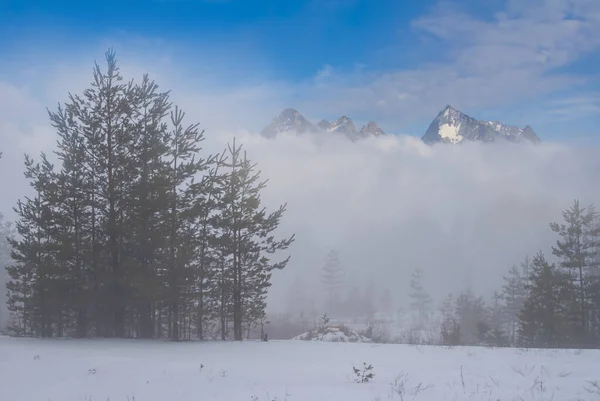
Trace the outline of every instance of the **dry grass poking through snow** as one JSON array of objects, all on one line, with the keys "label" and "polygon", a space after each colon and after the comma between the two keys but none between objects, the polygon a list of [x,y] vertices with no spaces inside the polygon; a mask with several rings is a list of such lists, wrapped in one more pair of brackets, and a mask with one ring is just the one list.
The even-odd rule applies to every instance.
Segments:
[{"label": "dry grass poking through snow", "polygon": [[[198,342],[175,343],[156,341],[122,340],[43,340],[0,337],[0,400],[13,401],[329,401],[460,401],[464,400],[483,401],[585,401],[600,400],[600,373],[598,366],[600,351],[495,349],[463,347],[447,348],[443,347],[295,341],[247,342],[242,343]],[[372,364],[373,378],[364,382],[355,383],[353,367],[361,368]]]}]

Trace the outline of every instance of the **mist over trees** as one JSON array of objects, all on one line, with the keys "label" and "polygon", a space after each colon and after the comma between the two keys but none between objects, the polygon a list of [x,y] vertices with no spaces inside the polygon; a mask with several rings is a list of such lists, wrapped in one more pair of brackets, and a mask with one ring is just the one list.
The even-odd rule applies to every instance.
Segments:
[{"label": "mist over trees", "polygon": [[410,309],[416,316],[417,328],[423,328],[427,323],[430,317],[431,312],[432,300],[430,296],[424,288],[424,273],[422,268],[416,268],[411,271],[409,298],[410,296]]},{"label": "mist over trees", "polygon": [[540,251],[532,258],[526,257],[519,267],[513,266],[505,277],[501,290],[494,299],[493,305],[486,307],[482,298],[474,296],[470,289],[462,293],[455,299],[450,295],[444,305],[444,324],[442,328],[442,340],[450,345],[465,344],[483,344],[501,346],[508,345],[524,347],[583,348],[596,348],[600,347],[600,267],[600,218],[593,205],[582,207],[576,199],[571,207],[562,211],[563,223],[550,223],[550,228],[558,237],[551,249],[556,261],[550,261],[544,252]]},{"label": "mist over trees", "polygon": [[598,324],[600,316],[600,305],[598,301],[600,293],[600,225],[599,216],[592,205],[585,208],[576,200],[569,209],[562,211],[563,223],[550,223],[551,230],[559,237],[552,249],[552,253],[557,259],[556,263],[549,262],[541,251],[533,260],[528,282],[525,287],[527,291],[525,302],[520,314],[522,340],[526,345],[544,347],[552,346],[563,347],[597,347],[600,343],[600,328]]},{"label": "mist over trees", "polygon": [[[577,199],[570,208],[562,211],[563,222],[549,224],[549,229],[557,235],[555,245],[549,244],[550,256],[542,251],[524,257],[522,262],[509,268],[493,294],[479,294],[477,287],[468,285],[460,291],[442,295],[429,293],[427,286],[426,268],[414,267],[403,282],[394,283],[390,288],[377,288],[372,278],[348,285],[346,299],[335,307],[326,297],[322,304],[303,309],[297,302],[295,311],[302,310],[313,317],[326,311],[332,322],[344,330],[362,324],[361,336],[378,330],[388,331],[387,335],[379,335],[376,341],[429,344],[575,348],[600,348],[600,216],[591,205],[583,208]],[[341,283],[334,277],[341,277],[343,255],[329,253],[321,274],[323,283]],[[296,330],[310,325],[305,313],[291,321],[297,322]],[[403,294],[407,295],[406,310],[393,299]],[[305,289],[303,299],[310,298]],[[290,324],[290,320],[283,321],[279,325]],[[434,303],[434,298],[443,300],[438,304]]]},{"label": "mist over trees", "polygon": [[[10,264],[11,260],[10,254],[11,252],[10,245],[8,241],[14,234],[14,229],[12,223],[4,221],[4,215],[0,212],[0,283],[6,283],[8,280],[8,275],[5,267]],[[8,310],[6,307],[6,291],[0,291],[0,333],[2,332],[9,318]],[[0,160],[2,157],[2,152],[0,152]]]},{"label": "mist over trees", "polygon": [[48,115],[58,137],[56,155],[59,161],[55,167],[44,153],[36,160],[29,156],[25,158],[26,176],[34,190],[33,196],[21,199],[15,207],[17,236],[9,239],[12,260],[6,269],[9,279],[7,285],[10,332],[16,335],[49,337],[64,336],[84,337],[88,336],[186,339],[231,338],[239,340],[265,318],[266,296],[273,270],[284,269],[290,258],[274,255],[289,248],[295,238],[277,238],[274,234],[286,210],[285,204],[271,212],[262,207],[261,192],[267,183],[235,139],[220,155],[203,155],[201,146],[205,133],[194,123],[188,123],[184,112],[170,102],[168,92],[163,92],[145,75],[141,81],[123,82],[113,50],[106,52],[106,71],[95,65],[91,87],[80,94],[70,94],[68,103]]},{"label": "mist over trees", "polygon": [[[6,281],[6,292],[0,293],[0,324],[13,335],[48,337],[109,337],[241,340],[270,324],[271,338],[290,338],[315,328],[326,314],[329,325],[364,326],[362,334],[375,341],[416,342],[432,344],[531,347],[600,347],[600,217],[593,205],[583,207],[577,200],[561,213],[562,221],[548,225],[557,240],[545,250],[534,250],[520,262],[508,269],[494,294],[480,294],[476,285],[432,294],[427,285],[437,278],[427,274],[427,266],[397,266],[408,273],[403,280],[375,281],[367,264],[362,275],[353,276],[344,264],[344,255],[332,250],[317,257],[315,277],[298,276],[288,289],[286,316],[267,316],[267,296],[274,271],[286,268],[290,258],[287,253],[295,237],[280,238],[275,234],[286,212],[286,205],[267,211],[260,199],[267,182],[235,138],[219,154],[206,154],[202,146],[206,134],[146,75],[139,81],[123,81],[113,50],[106,52],[106,68],[95,65],[91,86],[80,94],[70,94],[68,102],[47,114],[57,135],[56,164],[44,152],[37,157],[25,156],[25,177],[32,187],[32,196],[20,198],[14,209],[18,220],[12,225],[0,219],[0,281]],[[383,326],[404,330],[401,336],[375,334]]]},{"label": "mist over trees", "polygon": [[326,256],[322,271],[322,279],[323,290],[325,291],[326,303],[326,308],[334,312],[338,312],[342,308],[341,303],[341,292],[345,285],[342,269],[340,265],[339,256],[337,252],[332,249]]}]

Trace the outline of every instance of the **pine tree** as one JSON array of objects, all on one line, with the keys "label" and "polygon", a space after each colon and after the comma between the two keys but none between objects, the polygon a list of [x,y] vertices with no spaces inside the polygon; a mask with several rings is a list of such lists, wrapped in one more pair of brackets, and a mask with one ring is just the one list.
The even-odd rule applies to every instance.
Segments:
[{"label": "pine tree", "polygon": [[507,276],[504,277],[501,296],[504,303],[501,312],[501,318],[502,324],[506,327],[510,340],[511,344],[516,345],[517,339],[518,320],[517,315],[522,308],[524,304],[526,296],[526,288],[529,272],[530,258],[526,257],[519,270],[516,265],[512,267]]},{"label": "pine tree", "polygon": [[573,309],[572,296],[574,289],[568,273],[564,273],[558,270],[555,264],[550,264],[541,252],[533,258],[531,266],[530,283],[527,287],[527,297],[523,307],[518,315],[519,321],[519,337],[521,345],[531,347],[556,347],[567,346],[573,337],[569,315]]},{"label": "pine tree", "polygon": [[69,95],[70,102],[63,107],[59,106],[56,113],[48,112],[51,122],[59,137],[57,155],[63,166],[59,174],[62,202],[56,212],[63,215],[64,233],[72,233],[68,240],[77,249],[70,249],[74,252],[69,254],[69,244],[65,244],[64,262],[84,274],[77,279],[82,283],[87,283],[89,293],[85,295],[85,287],[74,290],[80,294],[74,298],[81,304],[73,307],[78,310],[77,335],[81,335],[85,325],[95,334],[106,334],[104,330],[107,322],[105,295],[106,283],[109,279],[106,268],[106,254],[101,251],[107,248],[103,232],[103,211],[105,207],[103,190],[106,186],[105,176],[99,175],[105,163],[103,142],[104,135],[98,114],[104,110],[98,93],[102,80],[100,69],[96,63],[92,88],[84,92],[83,96]]},{"label": "pine tree", "polygon": [[168,154],[169,160],[169,172],[168,176],[169,188],[169,208],[167,214],[169,229],[167,286],[169,290],[169,305],[172,316],[172,323],[171,338],[178,341],[180,337],[180,308],[186,294],[191,294],[191,286],[195,279],[195,240],[194,232],[197,221],[197,209],[196,204],[198,194],[191,185],[195,176],[206,171],[212,161],[196,157],[200,149],[199,145],[203,138],[204,131],[199,131],[197,123],[184,128],[183,121],[185,114],[176,107],[171,114],[173,129],[169,137],[170,141]]},{"label": "pine tree", "polygon": [[455,307],[455,302],[453,294],[449,293],[444,299],[441,306],[440,311],[441,312],[443,321],[449,321],[455,318],[456,314]]},{"label": "pine tree", "polygon": [[130,175],[129,196],[125,199],[127,211],[125,216],[126,220],[127,241],[123,244],[126,248],[128,264],[126,268],[128,272],[130,293],[130,329],[140,338],[151,338],[161,333],[154,322],[157,309],[164,308],[167,296],[164,283],[164,265],[166,265],[166,250],[169,238],[165,215],[169,205],[169,191],[171,187],[167,178],[169,142],[171,138],[164,122],[172,106],[166,92],[159,92],[157,84],[144,74],[141,84],[132,87],[133,99],[130,104],[135,123],[128,128],[135,133],[136,140],[132,143],[131,152],[135,156],[128,161]]},{"label": "pine tree", "polygon": [[[4,217],[0,212],[0,283],[7,283],[6,268],[10,261],[10,244],[7,242],[9,237],[13,236],[11,224],[4,221]],[[4,308],[7,301],[5,297],[4,291],[0,291],[0,333],[3,332],[7,319],[6,313]],[[2,157],[2,152],[0,152],[0,160]]]},{"label": "pine tree", "polygon": [[276,240],[273,235],[285,211],[285,205],[268,214],[261,204],[260,194],[265,184],[236,143],[218,158],[201,156],[202,133],[196,124],[184,126],[184,113],[170,103],[168,92],[160,92],[157,85],[146,76],[138,83],[123,84],[113,50],[106,52],[107,69],[103,72],[96,63],[91,86],[80,95],[69,95],[69,102],[48,115],[58,135],[58,168],[54,168],[42,154],[40,164],[26,157],[26,175],[34,189],[35,196],[21,200],[15,209],[19,217],[16,227],[19,238],[10,240],[12,262],[8,267],[8,302],[17,335],[68,336],[169,337],[174,340],[196,336],[204,338],[204,327],[210,329],[220,323],[221,338],[225,339],[233,321],[234,339],[241,339],[244,328],[249,329],[265,319],[266,297],[273,269],[285,268],[289,258],[273,263],[272,254],[288,248],[295,238]]},{"label": "pine tree", "polygon": [[103,140],[100,153],[103,157],[101,176],[106,185],[101,193],[106,203],[106,213],[105,217],[108,258],[108,284],[105,295],[106,317],[105,326],[106,334],[118,337],[125,337],[125,299],[127,292],[125,285],[125,273],[123,269],[123,253],[120,244],[124,237],[125,227],[121,218],[123,211],[123,202],[126,197],[128,166],[127,154],[132,141],[131,133],[127,128],[129,105],[128,106],[129,87],[120,83],[123,79],[118,68],[114,51],[110,50],[106,53],[107,69],[105,73],[101,72],[98,64],[95,68],[93,89],[87,92],[88,101],[93,102],[94,122],[98,124]]},{"label": "pine tree", "polygon": [[223,183],[227,181],[227,174],[222,171],[226,160],[226,151],[208,161],[210,166],[208,172],[198,184],[193,184],[195,203],[195,215],[198,216],[196,242],[198,248],[197,259],[197,274],[196,278],[197,286],[197,322],[196,327],[198,339],[204,339],[203,329],[205,322],[215,315],[215,297],[211,297],[211,287],[215,287],[217,271],[213,268],[218,257],[214,250],[217,240],[218,233],[219,217],[222,210]]},{"label": "pine tree", "polygon": [[88,186],[87,173],[85,169],[87,156],[84,145],[76,131],[69,129],[67,122],[69,118],[69,114],[59,106],[57,113],[49,113],[51,120],[61,139],[58,144],[58,149],[56,153],[63,167],[57,174],[57,194],[56,205],[53,212],[57,220],[56,239],[58,247],[57,259],[62,267],[63,277],[63,293],[66,298],[64,305],[66,315],[65,319],[68,326],[70,314],[74,314],[76,320],[75,337],[83,337],[87,335],[90,306],[92,299],[91,289],[90,270],[87,262],[90,256],[87,252],[90,236],[87,226],[90,216],[90,192],[94,190]]},{"label": "pine tree", "polygon": [[590,343],[596,347],[600,346],[600,214],[596,213],[594,205],[588,206],[588,213],[592,214],[594,218],[590,225],[589,235],[585,240],[590,246],[590,251],[592,254],[590,261],[586,289],[588,293],[589,302]]},{"label": "pine tree", "polygon": [[593,207],[582,208],[578,200],[575,200],[571,208],[562,212],[565,223],[561,224],[555,223],[550,224],[551,229],[561,237],[552,248],[554,255],[561,259],[560,267],[574,273],[573,279],[578,289],[578,309],[576,313],[578,317],[578,326],[577,330],[581,346],[590,342],[590,289],[588,280],[597,264],[596,255],[597,250],[600,245],[600,227],[595,224],[598,217]]},{"label": "pine tree", "polygon": [[256,321],[264,317],[265,300],[273,269],[283,269],[287,264],[290,256],[279,262],[273,262],[270,256],[278,251],[287,249],[294,241],[294,236],[277,241],[272,233],[277,227],[286,210],[286,204],[269,214],[261,204],[261,191],[266,187],[266,181],[260,181],[260,172],[256,170],[256,165],[250,162],[240,146],[234,142],[226,149],[229,157],[225,165],[229,170],[223,196],[224,208],[221,218],[223,234],[222,240],[226,261],[225,280],[230,281],[232,299],[234,340],[241,341],[243,336],[243,326],[245,321]]},{"label": "pine tree", "polygon": [[339,259],[339,255],[336,251],[332,250],[326,254],[325,263],[322,268],[321,281],[324,289],[327,295],[326,302],[326,309],[336,309],[337,305],[339,302],[340,291],[344,285],[344,281]]},{"label": "pine tree", "polygon": [[[6,269],[11,263],[10,255],[11,251],[9,240],[13,238],[15,233],[14,230],[13,225],[9,222],[4,221],[4,217],[0,212],[0,283],[8,283],[8,273]],[[7,300],[5,296],[5,291],[0,291],[0,332],[3,332],[9,320],[8,311],[5,307]]]},{"label": "pine tree", "polygon": [[424,278],[424,271],[420,268],[414,268],[411,273],[409,296],[410,298],[410,307],[413,313],[417,313],[418,328],[423,328],[429,319],[430,312],[432,302],[431,298],[424,288],[423,284]]},{"label": "pine tree", "polygon": [[25,177],[31,180],[31,184],[35,193],[34,197],[19,201],[15,211],[19,217],[16,227],[19,239],[10,238],[12,264],[6,268],[11,280],[7,283],[8,299],[8,306],[16,322],[10,328],[16,335],[38,335],[44,337],[52,336],[53,311],[58,302],[57,297],[60,288],[57,284],[57,264],[52,254],[53,240],[52,233],[50,229],[52,216],[51,212],[53,197],[51,191],[57,188],[53,183],[54,177],[53,166],[42,153],[42,164],[36,163],[30,157],[26,156],[25,161]]},{"label": "pine tree", "polygon": [[485,302],[481,296],[475,296],[470,288],[464,291],[456,298],[455,306],[457,322],[460,327],[462,340],[465,345],[477,345],[482,343],[489,328],[488,315],[487,317]]},{"label": "pine tree", "polygon": [[49,115],[59,137],[58,157],[63,166],[59,174],[63,200],[56,213],[62,216],[61,229],[66,235],[60,242],[64,243],[63,262],[72,269],[72,306],[77,312],[77,336],[85,335],[90,327],[95,334],[110,336],[140,335],[151,338],[153,331],[152,317],[153,311],[152,298],[159,287],[155,266],[163,264],[159,255],[164,246],[165,235],[157,219],[159,213],[165,210],[164,157],[168,149],[166,144],[165,127],[162,121],[170,106],[166,93],[157,93],[157,85],[145,76],[140,84],[121,84],[122,78],[116,63],[115,53],[111,49],[106,53],[107,71],[103,73],[96,63],[91,88],[84,91],[83,96],[69,95],[70,102]]},{"label": "pine tree", "polygon": [[393,309],[393,299],[390,290],[386,288],[383,292],[380,299],[380,306],[382,311],[386,313],[391,313]]},{"label": "pine tree", "polygon": [[479,334],[482,341],[484,343],[491,346],[501,347],[505,347],[510,344],[509,339],[503,327],[503,319],[504,309],[502,303],[503,296],[498,291],[494,291],[492,298],[493,304],[488,309],[488,316],[487,321],[490,324],[479,323]]}]

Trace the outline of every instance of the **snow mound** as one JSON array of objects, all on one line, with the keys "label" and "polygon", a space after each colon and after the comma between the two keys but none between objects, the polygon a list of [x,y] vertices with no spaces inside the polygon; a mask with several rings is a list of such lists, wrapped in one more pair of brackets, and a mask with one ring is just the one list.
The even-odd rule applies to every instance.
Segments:
[{"label": "snow mound", "polygon": [[322,329],[313,330],[294,337],[293,340],[313,341],[332,342],[343,342],[366,343],[372,342],[372,340],[344,326],[339,326],[337,327],[329,327]]}]

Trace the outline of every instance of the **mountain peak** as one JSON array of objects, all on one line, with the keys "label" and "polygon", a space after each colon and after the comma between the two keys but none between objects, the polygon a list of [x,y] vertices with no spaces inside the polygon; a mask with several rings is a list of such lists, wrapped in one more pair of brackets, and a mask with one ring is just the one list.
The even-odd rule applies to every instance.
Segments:
[{"label": "mountain peak", "polygon": [[425,143],[431,144],[439,142],[457,144],[466,141],[474,141],[493,142],[497,140],[507,140],[513,142],[520,142],[524,140],[532,142],[539,142],[539,138],[528,125],[523,129],[496,121],[477,120],[448,105],[442,110],[432,122],[422,139]]},{"label": "mountain peak", "polygon": [[279,118],[284,117],[288,117],[297,116],[301,114],[296,110],[292,108],[288,108],[286,109],[285,109],[280,113]]},{"label": "mountain peak", "polygon": [[447,105],[445,108],[438,113],[437,118],[454,119],[459,119],[466,115],[457,109],[451,106],[452,105]]},{"label": "mountain peak", "polygon": [[296,110],[291,108],[287,108],[282,111],[279,116],[273,119],[270,125],[265,128],[260,134],[268,138],[274,138],[278,133],[291,132],[295,132],[300,133],[311,132],[315,130],[314,126],[307,120]]},{"label": "mountain peak", "polygon": [[341,133],[351,136],[357,135],[357,132],[355,126],[353,122],[349,117],[343,115],[335,121],[327,130],[328,132]]},{"label": "mountain peak", "polygon": [[[515,126],[505,124],[499,121],[478,120],[462,112],[448,104],[438,113],[421,139],[427,144],[431,144],[440,142],[444,143],[457,144],[470,141],[493,142],[500,140],[506,140],[510,142],[528,142],[537,143],[541,141],[529,125],[521,129]],[[385,135],[384,131],[373,121],[361,127],[360,131],[357,130],[352,119],[346,115],[341,116],[333,122],[324,119],[314,125],[301,115],[296,109],[286,108],[262,131],[262,135],[268,138],[274,138],[277,134],[287,132],[299,134],[308,133],[327,133],[342,134],[353,141],[361,138]]]},{"label": "mountain peak", "polygon": [[538,143],[542,141],[540,139],[535,133],[530,125],[526,125],[522,132],[522,137],[525,139],[530,141],[534,143]]},{"label": "mountain peak", "polygon": [[439,113],[446,113],[452,111],[456,111],[456,109],[450,105],[449,104]]},{"label": "mountain peak", "polygon": [[370,136],[378,136],[385,135],[384,131],[373,121],[370,121],[366,126],[362,126],[360,132],[359,132],[361,136],[365,137]]},{"label": "mountain peak", "polygon": [[307,120],[295,109],[288,108],[282,111],[279,116],[272,121],[271,124],[262,131],[262,135],[269,138],[275,137],[278,133],[289,132],[303,133],[308,132],[318,133],[321,132],[342,134],[353,140],[372,135],[382,135],[385,133],[372,120],[367,126],[363,126],[359,133],[352,119],[345,115],[340,116],[336,121],[332,122],[324,119],[318,122],[316,126],[312,124]]}]

